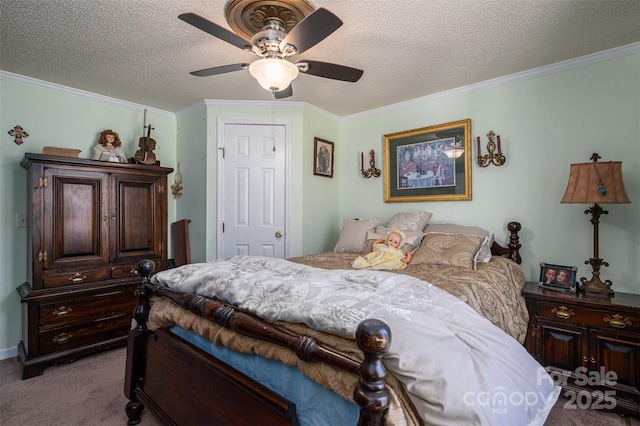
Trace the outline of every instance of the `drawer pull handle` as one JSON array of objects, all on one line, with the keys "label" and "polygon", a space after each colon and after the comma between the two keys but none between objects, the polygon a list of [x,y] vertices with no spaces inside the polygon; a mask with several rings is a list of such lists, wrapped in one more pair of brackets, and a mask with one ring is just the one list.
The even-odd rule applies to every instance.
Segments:
[{"label": "drawer pull handle", "polygon": [[138,271],[135,269],[131,269],[130,272],[131,274],[135,275],[139,275]]},{"label": "drawer pull handle", "polygon": [[59,307],[53,311],[53,315],[60,317],[69,314],[72,310],[72,308],[70,307],[65,306],[61,306]]},{"label": "drawer pull handle", "polygon": [[596,360],[595,356],[592,355],[590,358],[590,362],[593,364],[597,363],[596,362]]},{"label": "drawer pull handle", "polygon": [[582,356],[582,361],[586,363],[588,361],[588,357],[585,355]]},{"label": "drawer pull handle", "polygon": [[73,337],[71,333],[60,333],[53,338],[54,343],[61,344],[67,343],[72,337]]},{"label": "drawer pull handle", "polygon": [[569,319],[570,317],[575,315],[575,313],[571,310],[564,306],[561,306],[557,308],[553,308],[552,311],[557,317],[564,319]]},{"label": "drawer pull handle", "polygon": [[74,276],[69,278],[69,282],[70,281],[74,284],[79,284],[84,282],[82,281],[88,277],[85,275],[81,275],[80,273],[76,273]]},{"label": "drawer pull handle", "polygon": [[608,323],[613,327],[618,328],[625,328],[628,326],[632,325],[632,322],[627,318],[623,318],[623,316],[619,314],[613,314],[613,316],[606,315],[603,320]]}]

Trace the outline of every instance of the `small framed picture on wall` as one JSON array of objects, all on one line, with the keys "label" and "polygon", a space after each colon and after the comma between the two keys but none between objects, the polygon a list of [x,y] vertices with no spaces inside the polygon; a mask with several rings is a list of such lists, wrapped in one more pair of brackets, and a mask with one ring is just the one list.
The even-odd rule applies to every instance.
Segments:
[{"label": "small framed picture on wall", "polygon": [[317,137],[314,140],[314,152],[313,173],[314,175],[323,176],[331,178],[333,177],[334,160],[334,143]]}]

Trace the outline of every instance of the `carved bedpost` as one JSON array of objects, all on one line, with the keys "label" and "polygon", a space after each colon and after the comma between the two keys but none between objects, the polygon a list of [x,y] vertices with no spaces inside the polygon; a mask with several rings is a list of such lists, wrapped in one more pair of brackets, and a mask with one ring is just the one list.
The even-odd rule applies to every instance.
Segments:
[{"label": "carved bedpost", "polygon": [[387,324],[380,320],[374,319],[367,319],[359,324],[356,333],[356,339],[358,346],[364,353],[365,358],[360,367],[360,380],[354,391],[354,400],[360,407],[359,426],[380,426],[384,424],[384,417],[389,405],[389,394],[385,386],[384,376],[386,372],[381,357],[389,350],[391,343],[391,333]]},{"label": "carved bedpost", "polygon": [[149,282],[149,276],[153,272],[155,265],[153,261],[145,259],[138,262],[137,266],[137,270],[140,276],[140,282],[135,292],[137,299],[137,303],[133,313],[133,317],[136,322],[135,327],[131,329],[128,335],[124,390],[125,396],[130,400],[126,406],[126,411],[128,418],[128,425],[134,425],[139,423],[144,406],[137,398],[135,392],[138,382],[142,377],[144,369],[144,346],[149,332],[147,326],[147,322],[150,308],[149,303],[150,290],[146,286]]},{"label": "carved bedpost", "polygon": [[521,265],[522,260],[519,251],[521,245],[519,242],[519,237],[518,233],[521,229],[521,223],[513,221],[508,223],[507,228],[511,234],[509,238],[509,245],[508,243],[509,253],[508,258]]}]

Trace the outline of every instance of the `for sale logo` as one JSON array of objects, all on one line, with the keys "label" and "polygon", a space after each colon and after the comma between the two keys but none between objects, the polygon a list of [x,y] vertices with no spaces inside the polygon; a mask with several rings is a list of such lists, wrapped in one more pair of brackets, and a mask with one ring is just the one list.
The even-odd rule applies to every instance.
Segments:
[{"label": "for sale logo", "polygon": [[[564,405],[564,409],[612,409],[616,407],[617,403],[614,390],[609,389],[604,391],[600,390],[591,391],[587,390],[574,391],[570,390],[565,391],[564,396],[569,399]],[[612,371],[606,371],[602,365],[598,370],[589,370],[585,367],[577,367],[574,373],[574,384],[578,386],[613,386],[617,384],[618,376],[616,372]],[[565,386],[572,375],[567,371],[555,371],[548,367],[538,369],[538,385],[542,384],[543,381],[548,380],[559,386]]]}]

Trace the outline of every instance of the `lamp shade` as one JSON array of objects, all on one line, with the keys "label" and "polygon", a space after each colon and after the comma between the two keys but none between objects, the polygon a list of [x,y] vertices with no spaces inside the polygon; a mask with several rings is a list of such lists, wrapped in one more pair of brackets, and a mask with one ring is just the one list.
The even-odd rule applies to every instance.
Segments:
[{"label": "lamp shade", "polygon": [[296,65],[286,60],[275,58],[265,58],[252,62],[249,66],[249,72],[265,90],[276,92],[286,89],[290,84],[298,75],[299,71]]},{"label": "lamp shade", "polygon": [[630,203],[624,186],[621,168],[622,162],[594,162],[589,163],[571,164],[570,174],[567,187],[561,203],[577,203],[592,204],[615,203]]}]

